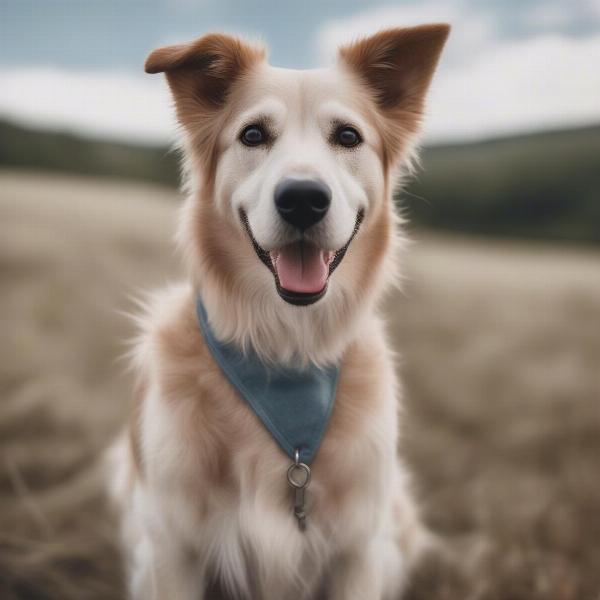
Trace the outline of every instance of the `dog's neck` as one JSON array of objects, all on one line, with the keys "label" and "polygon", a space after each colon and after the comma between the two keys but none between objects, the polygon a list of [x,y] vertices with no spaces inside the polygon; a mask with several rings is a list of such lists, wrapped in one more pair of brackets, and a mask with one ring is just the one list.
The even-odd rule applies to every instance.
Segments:
[{"label": "dog's neck", "polygon": [[216,335],[220,341],[234,344],[242,350],[253,349],[264,361],[283,365],[300,364],[312,364],[323,366],[339,363],[348,345],[358,337],[362,324],[367,321],[373,310],[371,303],[355,307],[351,310],[343,306],[336,306],[334,301],[323,306],[297,307],[285,304],[273,291],[270,307],[260,297],[253,300],[242,296],[224,298],[211,284],[205,285],[198,281],[197,292],[201,297]]}]

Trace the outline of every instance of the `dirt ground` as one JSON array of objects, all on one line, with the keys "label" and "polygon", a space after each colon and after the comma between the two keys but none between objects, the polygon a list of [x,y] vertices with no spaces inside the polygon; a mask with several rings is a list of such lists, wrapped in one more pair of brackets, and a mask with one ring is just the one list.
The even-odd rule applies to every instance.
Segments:
[{"label": "dirt ground", "polygon": [[[405,291],[388,299],[386,306],[406,392],[402,446],[412,470],[426,521],[444,542],[445,550],[424,563],[408,591],[409,600],[600,600],[600,251],[414,234],[415,242],[404,259]],[[0,599],[115,600],[123,596],[114,525],[105,508],[96,465],[98,455],[124,422],[128,409],[130,382],[120,359],[132,327],[123,313],[132,308],[131,294],[176,278],[180,270],[171,243],[177,200],[170,190],[107,181],[2,172],[0,184]]]}]

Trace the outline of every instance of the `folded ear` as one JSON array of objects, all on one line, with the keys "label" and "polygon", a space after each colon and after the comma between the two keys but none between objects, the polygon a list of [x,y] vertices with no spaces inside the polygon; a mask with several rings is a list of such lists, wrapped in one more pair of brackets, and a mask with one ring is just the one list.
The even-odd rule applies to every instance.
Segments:
[{"label": "folded ear", "polygon": [[165,47],[154,50],[148,57],[145,64],[145,71],[150,74],[165,72],[176,101],[195,100],[208,106],[219,107],[224,103],[231,84],[244,72],[265,58],[265,50],[245,43],[234,37],[222,34],[208,34],[193,42]]},{"label": "folded ear", "polygon": [[380,109],[386,113],[398,108],[419,115],[423,109],[424,99],[436,66],[450,30],[450,26],[446,24],[432,24],[408,28],[397,28],[382,31],[374,35],[340,48],[339,53],[340,60],[358,74],[371,90]]}]

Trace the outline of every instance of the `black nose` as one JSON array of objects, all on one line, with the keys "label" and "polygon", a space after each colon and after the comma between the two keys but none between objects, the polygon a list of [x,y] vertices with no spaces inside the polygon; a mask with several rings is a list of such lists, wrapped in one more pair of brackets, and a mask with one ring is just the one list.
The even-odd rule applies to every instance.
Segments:
[{"label": "black nose", "polygon": [[277,209],[282,218],[293,226],[304,231],[324,218],[329,208],[331,200],[331,189],[321,181],[309,179],[285,179],[277,185],[274,196]]}]

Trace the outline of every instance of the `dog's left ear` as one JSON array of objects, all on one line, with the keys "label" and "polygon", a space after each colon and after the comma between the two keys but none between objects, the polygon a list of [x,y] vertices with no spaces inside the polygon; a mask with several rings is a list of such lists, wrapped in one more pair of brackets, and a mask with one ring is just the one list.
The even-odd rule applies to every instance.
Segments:
[{"label": "dog's left ear", "polygon": [[194,102],[206,109],[216,109],[224,104],[231,86],[240,76],[265,58],[265,51],[262,47],[250,45],[235,37],[223,34],[208,34],[192,42],[160,48],[153,51],[148,57],[145,64],[145,71],[150,74],[165,73],[175,99],[180,120],[185,121],[182,117],[182,109],[192,109]]},{"label": "dog's left ear", "polygon": [[432,24],[408,28],[400,28],[385,30],[374,35],[340,48],[339,53],[340,60],[359,76],[368,87],[380,111],[386,116],[396,120],[402,119],[409,131],[416,131],[423,110],[426,93],[451,27],[446,24]]}]

